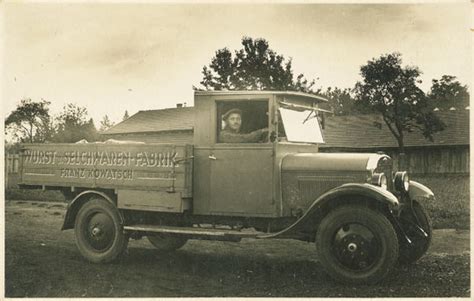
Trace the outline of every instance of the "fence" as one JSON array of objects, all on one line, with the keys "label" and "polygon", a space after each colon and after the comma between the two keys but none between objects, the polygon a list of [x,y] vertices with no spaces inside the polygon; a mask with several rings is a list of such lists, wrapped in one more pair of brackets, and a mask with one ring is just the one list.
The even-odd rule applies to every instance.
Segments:
[{"label": "fence", "polygon": [[[405,157],[405,169],[411,174],[431,175],[440,174],[469,174],[469,164],[470,156],[469,147],[452,147],[448,148],[422,148],[407,150]],[[395,160],[395,166],[398,166],[399,155],[397,151],[387,152]]]},{"label": "fence", "polygon": [[18,154],[8,154],[8,152],[5,156],[5,188],[13,188],[17,186],[19,178],[19,158],[20,158]]}]

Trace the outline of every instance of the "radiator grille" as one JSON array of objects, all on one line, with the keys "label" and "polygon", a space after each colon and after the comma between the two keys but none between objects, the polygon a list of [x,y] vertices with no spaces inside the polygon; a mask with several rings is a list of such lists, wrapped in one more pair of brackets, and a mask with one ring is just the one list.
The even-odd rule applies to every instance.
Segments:
[{"label": "radiator grille", "polygon": [[304,203],[314,201],[318,197],[326,192],[343,184],[348,183],[358,183],[365,182],[366,174],[362,172],[361,174],[341,175],[329,175],[307,176],[302,176],[298,177],[298,182],[299,188],[300,198]]}]

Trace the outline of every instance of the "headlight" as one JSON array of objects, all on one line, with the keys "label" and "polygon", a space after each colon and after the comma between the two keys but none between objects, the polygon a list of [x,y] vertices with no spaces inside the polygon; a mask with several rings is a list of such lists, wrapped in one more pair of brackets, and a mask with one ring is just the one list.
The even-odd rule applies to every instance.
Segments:
[{"label": "headlight", "polygon": [[374,173],[372,177],[372,184],[375,185],[379,186],[384,189],[387,189],[387,180],[386,176],[382,173]]},{"label": "headlight", "polygon": [[409,179],[408,175],[406,171],[399,171],[401,172],[396,172],[394,178],[394,185],[396,190],[402,192],[408,192],[409,188]]}]

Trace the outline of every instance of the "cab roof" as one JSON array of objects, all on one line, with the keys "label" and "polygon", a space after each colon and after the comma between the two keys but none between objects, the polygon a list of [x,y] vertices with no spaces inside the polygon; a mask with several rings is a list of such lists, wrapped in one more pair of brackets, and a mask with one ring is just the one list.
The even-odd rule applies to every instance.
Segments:
[{"label": "cab roof", "polygon": [[305,98],[309,100],[321,102],[327,102],[328,100],[324,97],[312,94],[294,91],[286,91],[254,90],[231,90],[233,91],[225,90],[220,90],[216,91],[194,91],[195,95],[202,96],[206,96],[229,95],[267,95],[269,94],[285,96],[292,96],[296,97]]}]

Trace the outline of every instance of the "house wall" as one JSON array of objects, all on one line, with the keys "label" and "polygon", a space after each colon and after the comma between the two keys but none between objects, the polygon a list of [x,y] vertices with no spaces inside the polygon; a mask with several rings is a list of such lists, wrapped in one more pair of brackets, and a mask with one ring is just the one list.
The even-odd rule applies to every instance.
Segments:
[{"label": "house wall", "polygon": [[[469,174],[469,166],[470,154],[468,146],[454,146],[450,147],[429,147],[409,149],[406,153],[406,168],[410,174],[422,175],[449,174]],[[400,158],[397,150],[390,150],[386,152],[394,159],[396,165]]]}]

